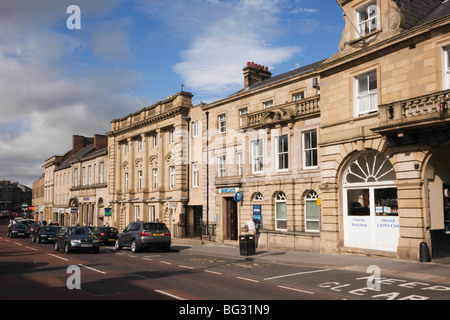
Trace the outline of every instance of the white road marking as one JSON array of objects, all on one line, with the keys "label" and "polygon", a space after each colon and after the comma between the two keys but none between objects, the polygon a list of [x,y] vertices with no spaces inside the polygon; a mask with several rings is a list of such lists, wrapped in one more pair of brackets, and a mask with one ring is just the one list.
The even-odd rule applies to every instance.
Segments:
[{"label": "white road marking", "polygon": [[70,261],[68,259],[61,257],[60,256],[49,253],[46,253],[49,255],[60,259],[66,261]]},{"label": "white road marking", "polygon": [[185,299],[180,297],[169,293],[165,292],[161,290],[154,290],[157,292],[165,295],[168,296],[172,297],[179,300],[187,300]]},{"label": "white road marking", "polygon": [[83,267],[88,269],[102,274],[106,274],[106,272],[102,271],[99,270],[88,266],[82,265],[84,264],[79,264],[79,266]]},{"label": "white road marking", "polygon": [[236,278],[247,281],[253,282],[257,282],[257,283],[260,281],[256,280],[243,277],[236,277]]},{"label": "white road marking", "polygon": [[282,275],[266,278],[263,280],[270,280],[280,278],[293,276],[307,274],[313,273],[324,272],[332,270],[333,269],[322,269],[320,270],[315,270],[302,272],[290,274]]},{"label": "white road marking", "polygon": [[221,274],[223,273],[214,271],[208,270],[203,270],[206,272],[219,275],[223,275]]},{"label": "white road marking", "polygon": [[294,288],[287,287],[283,286],[277,286],[280,288],[286,289],[298,292],[309,294],[314,294],[314,292],[307,291]]},{"label": "white road marking", "polygon": [[195,268],[187,266],[181,265],[179,265],[179,267],[189,269],[193,269]]}]

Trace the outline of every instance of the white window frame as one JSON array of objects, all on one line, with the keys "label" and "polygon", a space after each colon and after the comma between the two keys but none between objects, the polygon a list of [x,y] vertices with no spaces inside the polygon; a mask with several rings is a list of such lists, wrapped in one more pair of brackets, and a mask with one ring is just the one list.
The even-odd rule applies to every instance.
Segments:
[{"label": "white window frame", "polygon": [[[251,142],[251,151],[252,159],[251,164],[252,170],[252,174],[259,174],[263,172],[264,166],[264,144],[262,139],[258,139]],[[257,151],[259,152],[254,152]]]},{"label": "white window frame", "polygon": [[99,165],[99,183],[102,184],[104,183],[104,162],[100,162]]},{"label": "white window frame", "polygon": [[450,89],[450,45],[449,45],[442,47],[442,76],[443,90],[447,90]]},{"label": "white window frame", "polygon": [[[276,162],[275,160],[276,166],[276,171],[285,171],[289,170],[289,142],[288,135],[283,135],[276,138],[276,153],[275,151],[276,158]],[[285,140],[285,142],[282,142],[285,147],[285,149],[284,150],[280,150],[280,144],[281,140],[279,139]],[[285,158],[287,166],[285,167],[280,167],[285,161],[280,162],[280,158]]]},{"label": "white window frame", "polygon": [[218,116],[218,129],[219,133],[225,133],[226,131],[226,114],[221,114],[219,115]]},{"label": "white window frame", "polygon": [[[360,35],[363,36],[372,32],[378,29],[379,21],[378,7],[376,5],[376,0],[375,0],[357,9],[355,13],[356,17],[357,27]],[[363,18],[361,17],[363,14],[368,16]],[[360,38],[358,34],[356,34],[356,38]]]},{"label": "white window frame", "polygon": [[[303,143],[302,142],[303,162],[303,168],[306,169],[310,169],[317,168],[318,166],[319,160],[318,149],[317,130],[311,130],[302,133],[302,137]],[[315,136],[315,146],[311,145],[314,140],[312,138],[312,134],[316,135]],[[310,146],[307,146],[307,140],[308,142],[307,136],[309,136]],[[310,163],[308,166],[307,159],[309,159]],[[314,163],[314,155],[315,153],[315,157],[316,163]]]},{"label": "white window frame", "polygon": [[128,191],[129,185],[129,176],[127,171],[125,174],[125,190]]},{"label": "white window frame", "polygon": [[140,207],[139,205],[135,205],[134,208],[135,217],[135,221],[140,221]]},{"label": "white window frame", "polygon": [[198,162],[192,162],[192,187],[194,188],[198,188],[199,186],[199,171]]},{"label": "white window frame", "polygon": [[78,185],[78,168],[74,168],[74,186],[77,187]]},{"label": "white window frame", "polygon": [[175,187],[175,166],[170,166],[169,169],[170,174],[169,175],[170,179],[169,184],[170,189],[174,189]]},{"label": "white window frame", "polygon": [[194,137],[194,138],[198,136],[198,120],[194,121],[192,123],[192,137]]},{"label": "white window frame", "polygon": [[[355,102],[354,100],[355,108],[355,116],[361,116],[378,111],[378,79],[376,69],[368,72],[354,77],[354,88]],[[367,89],[362,89],[361,89],[363,81],[367,83]],[[376,88],[371,88],[370,85],[374,83],[374,79],[376,84]],[[360,92],[360,90],[365,90],[363,91]]]},{"label": "white window frame", "polygon": [[226,175],[226,156],[224,155],[217,157],[218,173],[218,177],[225,177]]},{"label": "white window frame", "polygon": [[[286,195],[282,192],[278,192],[275,197],[275,230],[287,231],[287,206]],[[279,212],[278,212],[280,204],[284,204],[284,208],[286,216],[286,218],[279,218]],[[280,227],[279,225],[280,223],[286,225],[286,227]]]},{"label": "white window frame", "polygon": [[171,129],[169,133],[169,139],[170,143],[174,143],[175,141],[175,129]]},{"label": "white window frame", "polygon": [[154,133],[153,138],[153,146],[154,148],[158,147],[158,134],[156,133]]},{"label": "white window frame", "polygon": [[143,141],[142,137],[138,139],[138,151],[142,151],[143,149]]},{"label": "white window frame", "polygon": [[274,99],[263,102],[263,108],[265,109],[270,108],[274,106],[274,101],[272,100]]},{"label": "white window frame", "polygon": [[153,181],[152,186],[153,184],[153,190],[156,191],[158,187],[158,169],[154,168],[156,169],[151,170],[153,171]]},{"label": "white window frame", "polygon": [[299,91],[301,92],[294,93],[292,96],[292,101],[299,101],[305,98],[305,94],[304,91]]},{"label": "white window frame", "polygon": [[150,221],[155,221],[156,219],[156,209],[154,205],[151,205],[150,208]]},{"label": "white window frame", "polygon": [[[320,232],[320,206],[317,205],[318,195],[314,190],[308,191],[305,197],[305,231],[308,232]],[[309,207],[308,204],[310,204],[314,206],[318,211],[318,217],[312,217],[311,212],[308,211]],[[317,228],[308,228],[309,222],[315,223],[319,223]]]},{"label": "white window frame", "polygon": [[143,178],[142,172],[140,169],[138,172],[138,191],[141,191],[142,190],[142,186]]},{"label": "white window frame", "polygon": [[242,176],[243,174],[243,167],[242,152],[239,152],[237,155],[237,165],[238,176]]}]

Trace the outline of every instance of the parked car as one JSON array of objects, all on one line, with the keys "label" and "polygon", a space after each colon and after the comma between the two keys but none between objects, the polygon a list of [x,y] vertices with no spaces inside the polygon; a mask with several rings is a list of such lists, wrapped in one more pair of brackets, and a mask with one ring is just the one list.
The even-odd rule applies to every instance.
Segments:
[{"label": "parked car", "polygon": [[106,245],[114,245],[119,233],[119,229],[112,227],[96,227],[92,229],[91,229],[94,235],[98,237],[100,239],[100,243]]},{"label": "parked car", "polygon": [[47,242],[54,242],[56,237],[56,235],[60,228],[55,226],[40,226],[31,236],[32,243],[33,242],[38,242],[36,243]]},{"label": "parked car", "polygon": [[66,226],[60,228],[56,235],[54,247],[57,252],[59,249],[63,249],[67,253],[74,251],[80,251],[85,250],[92,251],[98,254],[100,245],[100,241],[91,231],[88,227],[80,226]]},{"label": "parked car", "polygon": [[28,225],[28,227],[30,235],[32,235],[40,228],[41,224],[37,223],[32,223]]},{"label": "parked car", "polygon": [[27,226],[24,224],[19,223],[15,223],[13,224],[12,224],[8,227],[7,236],[12,238],[13,237],[24,237],[28,238],[29,236],[29,232]]},{"label": "parked car", "polygon": [[170,249],[171,241],[171,233],[165,224],[160,222],[132,222],[119,234],[115,244],[115,249],[120,250],[124,247],[131,247],[132,252],[136,253],[145,248],[153,248],[162,249],[160,250],[166,252]]}]

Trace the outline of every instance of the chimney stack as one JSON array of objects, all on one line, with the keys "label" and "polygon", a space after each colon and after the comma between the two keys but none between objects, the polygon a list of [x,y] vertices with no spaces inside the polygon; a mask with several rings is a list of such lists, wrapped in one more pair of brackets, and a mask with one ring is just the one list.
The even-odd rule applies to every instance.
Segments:
[{"label": "chimney stack", "polygon": [[247,66],[243,68],[244,74],[244,88],[246,88],[254,84],[271,78],[272,74],[269,70],[269,68],[265,66],[258,64],[253,63],[255,62],[247,62]]}]

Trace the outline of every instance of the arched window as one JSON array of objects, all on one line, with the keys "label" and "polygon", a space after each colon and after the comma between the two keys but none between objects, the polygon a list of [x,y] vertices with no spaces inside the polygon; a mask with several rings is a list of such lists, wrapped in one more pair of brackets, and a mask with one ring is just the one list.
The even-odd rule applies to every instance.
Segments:
[{"label": "arched window", "polygon": [[380,182],[391,181],[395,180],[395,172],[389,160],[383,154],[373,151],[365,152],[355,157],[355,159],[351,162],[346,171],[344,177],[344,184],[361,183]]},{"label": "arched window", "polygon": [[320,232],[320,208],[317,204],[318,195],[315,191],[311,190],[306,194],[305,201],[305,231],[310,232]]},{"label": "arched window", "polygon": [[264,199],[263,195],[259,192],[257,192],[254,196],[252,200],[255,201],[264,201]]},{"label": "arched window", "polygon": [[287,218],[286,201],[286,197],[284,193],[282,192],[278,192],[275,197],[275,209],[276,213],[275,220],[275,229],[278,230],[287,230]]}]

